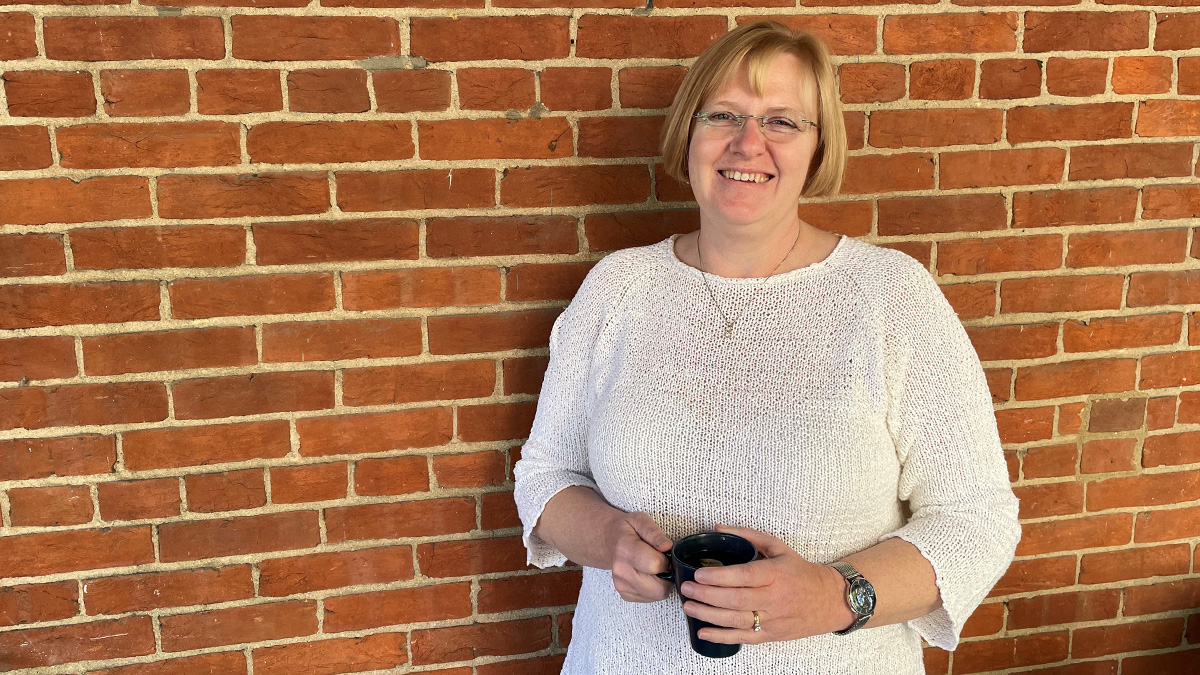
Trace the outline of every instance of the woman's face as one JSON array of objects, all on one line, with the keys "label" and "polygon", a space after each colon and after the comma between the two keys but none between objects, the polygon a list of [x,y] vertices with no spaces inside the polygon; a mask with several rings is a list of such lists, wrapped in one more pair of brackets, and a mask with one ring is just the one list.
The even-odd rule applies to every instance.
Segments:
[{"label": "woman's face", "polygon": [[811,71],[796,55],[784,54],[775,59],[767,71],[761,96],[753,94],[747,64],[743,62],[727,86],[701,105],[700,113],[725,111],[740,115],[783,116],[796,121],[802,132],[787,140],[772,140],[767,138],[757,119],[747,119],[740,130],[724,131],[711,128],[701,120],[696,120],[688,154],[689,180],[701,212],[702,222],[734,227],[761,224],[790,223],[796,218],[797,206],[818,141],[817,131],[799,120],[817,121],[817,92]]}]

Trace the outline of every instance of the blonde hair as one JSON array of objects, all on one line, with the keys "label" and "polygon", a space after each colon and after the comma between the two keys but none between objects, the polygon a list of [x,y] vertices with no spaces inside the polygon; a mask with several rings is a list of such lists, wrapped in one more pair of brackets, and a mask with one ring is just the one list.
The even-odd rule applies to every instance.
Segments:
[{"label": "blonde hair", "polygon": [[743,62],[748,64],[752,92],[761,95],[766,73],[777,57],[783,54],[793,54],[811,68],[816,83],[818,108],[816,115],[818,142],[802,192],[803,196],[825,196],[835,194],[840,187],[844,172],[847,148],[846,134],[833,63],[825,46],[816,36],[803,31],[794,31],[775,21],[760,21],[741,26],[718,39],[700,55],[684,79],[667,115],[661,138],[661,146],[666,173],[679,181],[688,182],[688,151],[693,125],[693,117],[704,103],[730,82]]}]

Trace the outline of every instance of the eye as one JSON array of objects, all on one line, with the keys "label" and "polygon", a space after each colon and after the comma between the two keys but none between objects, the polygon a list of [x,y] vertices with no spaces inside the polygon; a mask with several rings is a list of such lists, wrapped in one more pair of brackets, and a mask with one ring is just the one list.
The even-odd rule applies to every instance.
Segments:
[{"label": "eye", "polygon": [[798,130],[799,128],[797,124],[787,117],[779,116],[767,118],[766,125],[769,127],[787,130]]},{"label": "eye", "polygon": [[723,111],[718,111],[707,114],[710,121],[719,123],[730,122],[735,122],[736,118],[732,113]]}]

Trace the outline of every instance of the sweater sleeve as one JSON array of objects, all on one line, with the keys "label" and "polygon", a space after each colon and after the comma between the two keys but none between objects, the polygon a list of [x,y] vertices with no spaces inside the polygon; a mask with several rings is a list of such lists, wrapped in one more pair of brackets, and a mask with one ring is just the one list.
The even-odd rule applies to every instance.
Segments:
[{"label": "sweater sleeve", "polygon": [[589,406],[588,380],[596,340],[609,315],[614,288],[605,272],[614,256],[610,256],[593,268],[575,298],[555,322],[550,337],[550,357],[530,435],[514,468],[514,497],[523,526],[523,540],[527,550],[527,562],[538,567],[562,565],[567,559],[565,555],[532,532],[548,501],[561,490],[576,485],[588,487],[599,492],[590,471],[586,435]]},{"label": "sweater sleeve", "polygon": [[931,276],[916,263],[906,265],[895,282],[883,294],[889,399],[888,425],[901,465],[897,497],[908,502],[912,517],[906,525],[882,538],[899,537],[915,545],[934,568],[942,606],[930,614],[908,622],[929,644],[952,651],[957,645],[962,626],[1011,563],[1020,534],[1017,500],[1011,489],[990,395],[981,363],[960,321]]}]

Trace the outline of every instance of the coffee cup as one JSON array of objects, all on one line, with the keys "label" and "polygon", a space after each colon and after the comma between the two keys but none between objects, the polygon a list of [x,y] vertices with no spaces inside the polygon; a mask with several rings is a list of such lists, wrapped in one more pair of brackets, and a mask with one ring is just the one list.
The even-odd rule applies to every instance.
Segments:
[{"label": "coffee cup", "polygon": [[[705,532],[686,537],[675,543],[668,555],[670,569],[657,575],[665,580],[673,581],[682,598],[681,588],[684,582],[694,580],[696,570],[705,567],[726,566],[750,562],[758,558],[758,553],[750,541],[737,535],[720,532]],[[693,650],[704,656],[712,658],[725,658],[735,655],[741,648],[741,644],[725,644],[712,642],[698,638],[698,631],[712,624],[687,616],[689,639]]]}]

